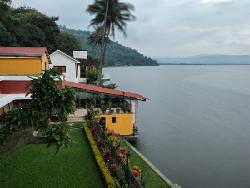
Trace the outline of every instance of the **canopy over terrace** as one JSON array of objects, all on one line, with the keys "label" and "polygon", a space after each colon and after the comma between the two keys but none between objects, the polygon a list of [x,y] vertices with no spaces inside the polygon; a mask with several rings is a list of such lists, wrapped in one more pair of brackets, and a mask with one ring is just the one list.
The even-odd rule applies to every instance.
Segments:
[{"label": "canopy over terrace", "polygon": [[111,89],[105,88],[98,86],[90,85],[82,83],[78,83],[65,81],[61,81],[59,85],[62,89],[63,88],[66,86],[75,88],[84,90],[89,92],[93,92],[107,94],[119,96],[125,97],[130,99],[137,100],[146,101],[147,99],[147,98],[139,94],[131,92],[126,92],[124,91]]}]

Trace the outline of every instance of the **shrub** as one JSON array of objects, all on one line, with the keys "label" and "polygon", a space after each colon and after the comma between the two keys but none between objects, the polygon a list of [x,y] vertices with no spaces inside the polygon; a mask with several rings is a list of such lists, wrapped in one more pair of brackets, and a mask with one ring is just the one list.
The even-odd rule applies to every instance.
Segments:
[{"label": "shrub", "polygon": [[59,148],[62,146],[68,147],[72,142],[72,140],[69,134],[70,128],[68,124],[66,123],[59,123],[57,124],[49,124],[46,128],[40,129],[42,136],[46,136],[48,140],[48,146],[55,144],[57,149],[56,152],[58,152]]},{"label": "shrub", "polygon": [[86,74],[87,78],[87,84],[92,84],[96,85],[96,80],[97,82],[98,75],[97,71],[95,67],[91,67],[91,68],[87,70]]}]

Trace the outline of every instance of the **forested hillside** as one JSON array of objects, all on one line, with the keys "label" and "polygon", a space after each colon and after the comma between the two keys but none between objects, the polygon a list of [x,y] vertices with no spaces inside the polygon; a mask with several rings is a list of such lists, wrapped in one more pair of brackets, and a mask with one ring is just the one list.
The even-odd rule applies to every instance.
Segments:
[{"label": "forested hillside", "polygon": [[11,7],[11,0],[1,0],[0,3],[0,46],[12,46],[35,47],[47,47],[49,53],[59,49],[69,54],[71,54],[73,50],[80,49],[80,45],[77,39],[71,34],[60,31],[59,27],[56,22],[59,19],[56,17],[49,17],[42,13],[34,9],[22,7],[20,8],[15,8]]},{"label": "forested hillside", "polygon": [[[89,45],[87,39],[90,33],[85,31],[68,29],[65,27],[59,27],[56,22],[59,19],[56,17],[50,17],[42,13],[35,9],[25,7],[15,8],[11,6],[11,0],[0,0],[0,46],[11,46],[34,47],[47,47],[49,54],[58,49],[61,50],[70,55],[72,55],[73,50],[79,50],[84,49],[88,50],[90,55],[94,58],[98,58],[100,56],[96,47]],[[157,62],[139,53],[135,50],[121,45],[118,43],[111,41],[107,48],[105,63],[105,66],[114,66],[153,65],[157,65]]]},{"label": "forested hillside", "polygon": [[[111,41],[109,45],[108,43],[107,49],[105,62],[105,66],[149,66],[158,65],[158,63],[154,60],[150,58],[145,56],[137,51],[137,50],[126,47],[116,42]],[[64,26],[60,29],[64,32],[66,32],[74,35],[80,42],[82,48],[88,50],[90,55],[94,57],[99,57],[99,53],[97,48],[92,46],[88,42],[88,36],[91,34],[87,31],[69,29]]]}]

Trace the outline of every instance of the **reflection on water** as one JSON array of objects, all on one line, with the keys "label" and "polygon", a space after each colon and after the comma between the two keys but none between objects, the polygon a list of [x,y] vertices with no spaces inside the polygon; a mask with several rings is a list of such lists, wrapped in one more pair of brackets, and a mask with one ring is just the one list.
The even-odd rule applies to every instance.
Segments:
[{"label": "reflection on water", "polygon": [[139,106],[138,123],[140,134],[136,147],[148,158],[170,179],[184,188],[223,188],[225,187],[250,188],[250,124],[250,66],[193,66],[170,66],[148,67],[130,67],[106,68],[104,71],[111,75],[112,81],[118,83],[120,89],[138,92],[151,99],[145,103],[141,102]]}]

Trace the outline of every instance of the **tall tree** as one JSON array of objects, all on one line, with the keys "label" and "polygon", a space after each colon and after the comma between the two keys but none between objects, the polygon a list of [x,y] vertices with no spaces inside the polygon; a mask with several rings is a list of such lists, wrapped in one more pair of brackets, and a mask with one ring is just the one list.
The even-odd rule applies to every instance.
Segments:
[{"label": "tall tree", "polygon": [[[88,37],[88,43],[94,46],[95,47],[101,47],[103,43],[103,27],[96,27],[94,32],[91,33]],[[110,44],[110,39],[107,37],[105,37],[104,40],[105,40],[104,42],[108,44],[109,42]]]},{"label": "tall tree", "polygon": [[75,38],[72,34],[61,31],[58,37],[57,46],[58,49],[61,50],[67,54],[72,56],[73,55],[73,51],[75,50],[79,50],[81,49],[79,41]]},{"label": "tall tree", "polygon": [[12,31],[15,27],[15,25],[13,17],[11,14],[11,10],[10,3],[11,5],[11,0],[0,0],[0,45],[10,45],[15,44],[16,40],[16,39]]},{"label": "tall tree", "polygon": [[43,46],[48,48],[49,54],[58,49],[59,49],[71,55],[73,50],[80,50],[80,45],[78,40],[72,35],[61,32],[59,27],[56,22],[58,19],[58,17],[50,17],[42,13],[35,9],[26,7],[21,7],[17,8],[11,7],[11,0],[0,0],[0,46],[23,46],[32,47]]},{"label": "tall tree", "polygon": [[131,21],[135,19],[131,12],[134,10],[134,6],[128,3],[121,2],[118,0],[94,0],[96,1],[92,4],[88,6],[87,10],[91,15],[95,15],[93,19],[91,21],[90,25],[96,27],[94,28],[99,28],[101,27],[103,31],[102,36],[102,47],[100,59],[100,64],[98,72],[98,82],[100,83],[102,75],[102,69],[104,62],[105,55],[106,51],[107,43],[105,39],[109,37],[110,34],[114,39],[115,35],[115,31],[116,29],[120,30],[126,37],[126,26],[128,21]]}]

